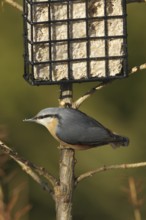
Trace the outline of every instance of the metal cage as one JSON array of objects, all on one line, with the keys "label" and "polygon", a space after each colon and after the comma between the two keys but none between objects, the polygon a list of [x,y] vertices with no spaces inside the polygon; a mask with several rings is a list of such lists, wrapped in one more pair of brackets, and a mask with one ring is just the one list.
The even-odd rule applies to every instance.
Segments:
[{"label": "metal cage", "polygon": [[58,84],[65,82],[76,82],[99,81],[103,81],[118,78],[122,78],[127,76],[127,45],[126,0],[44,0],[24,0],[24,11],[23,15],[24,21],[24,46],[25,50],[24,55],[24,77],[30,84],[35,85]]}]

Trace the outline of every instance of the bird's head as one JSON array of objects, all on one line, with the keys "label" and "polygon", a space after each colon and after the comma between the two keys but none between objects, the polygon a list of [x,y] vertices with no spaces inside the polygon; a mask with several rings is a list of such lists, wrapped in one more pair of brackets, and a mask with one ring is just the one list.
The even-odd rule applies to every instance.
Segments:
[{"label": "bird's head", "polygon": [[54,118],[58,118],[59,116],[59,108],[48,108],[41,110],[37,115],[29,119],[25,119],[22,121],[27,122],[33,122],[41,124],[45,126],[45,127],[49,127],[48,126],[52,121]]}]

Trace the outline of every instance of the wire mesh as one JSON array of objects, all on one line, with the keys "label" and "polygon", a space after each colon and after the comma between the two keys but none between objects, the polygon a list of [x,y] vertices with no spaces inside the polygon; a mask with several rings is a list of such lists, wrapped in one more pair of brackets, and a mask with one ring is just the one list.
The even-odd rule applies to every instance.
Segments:
[{"label": "wire mesh", "polygon": [[99,81],[103,81],[118,78],[122,78],[127,76],[127,45],[126,4],[126,0],[49,0],[45,1],[39,0],[24,0],[24,11],[23,15],[24,19],[24,78],[33,85],[58,84],[65,82],[76,82]]}]

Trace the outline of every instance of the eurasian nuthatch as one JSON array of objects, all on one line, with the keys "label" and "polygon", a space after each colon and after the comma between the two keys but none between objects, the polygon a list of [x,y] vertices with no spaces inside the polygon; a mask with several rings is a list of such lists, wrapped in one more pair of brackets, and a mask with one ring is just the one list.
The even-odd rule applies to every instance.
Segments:
[{"label": "eurasian nuthatch", "polygon": [[81,111],[69,108],[48,108],[41,110],[36,116],[30,119],[26,119],[23,121],[34,122],[44,125],[54,137],[56,139],[60,142],[61,146],[65,148],[70,148],[79,150],[83,150],[91,148],[98,146],[110,144],[114,147],[123,146],[127,146],[129,142],[128,138],[120,136],[112,132],[94,119],[90,117]]}]

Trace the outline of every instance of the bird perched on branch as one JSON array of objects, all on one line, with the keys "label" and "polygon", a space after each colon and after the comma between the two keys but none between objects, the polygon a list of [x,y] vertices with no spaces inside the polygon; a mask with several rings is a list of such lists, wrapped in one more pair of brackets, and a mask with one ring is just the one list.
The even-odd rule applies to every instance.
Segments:
[{"label": "bird perched on branch", "polygon": [[98,146],[106,145],[108,144],[112,145],[112,147],[126,146],[129,144],[129,140],[127,137],[123,137],[112,132],[97,121],[84,113],[78,110],[77,110],[70,108],[47,108],[42,110],[37,114],[37,115],[30,119],[26,119],[23,121],[30,122],[35,122],[44,125],[49,131],[53,136],[54,138],[58,140],[61,145],[62,148],[71,148],[77,150],[83,150],[92,148]]}]

